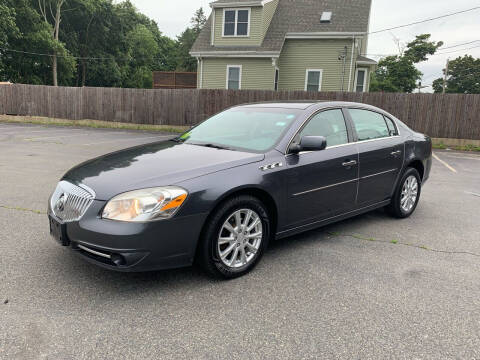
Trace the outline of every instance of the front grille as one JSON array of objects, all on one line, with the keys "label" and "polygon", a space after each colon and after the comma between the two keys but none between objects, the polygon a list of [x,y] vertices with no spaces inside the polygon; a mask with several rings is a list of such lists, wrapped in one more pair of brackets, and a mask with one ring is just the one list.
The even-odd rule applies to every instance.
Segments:
[{"label": "front grille", "polygon": [[64,222],[79,221],[92,203],[95,197],[95,192],[84,185],[78,186],[66,181],[60,181],[58,184],[54,192],[51,197],[50,203],[50,207],[54,215]]}]

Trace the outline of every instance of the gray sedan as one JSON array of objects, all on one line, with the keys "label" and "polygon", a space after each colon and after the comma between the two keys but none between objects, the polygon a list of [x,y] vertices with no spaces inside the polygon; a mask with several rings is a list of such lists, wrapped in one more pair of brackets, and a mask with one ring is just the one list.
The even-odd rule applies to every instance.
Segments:
[{"label": "gray sedan", "polygon": [[196,260],[211,274],[226,278],[233,278],[247,273],[258,263],[271,240],[282,238],[383,207],[395,217],[406,218],[413,213],[418,203],[422,187],[430,173],[432,152],[431,141],[427,136],[414,132],[393,116],[380,109],[363,104],[339,102],[296,102],[292,103],[263,103],[238,106],[219,113],[174,139],[130,148],[90,160],[68,171],[59,182],[49,201],[50,232],[55,239],[92,263],[117,271],[144,271],[189,266]]}]

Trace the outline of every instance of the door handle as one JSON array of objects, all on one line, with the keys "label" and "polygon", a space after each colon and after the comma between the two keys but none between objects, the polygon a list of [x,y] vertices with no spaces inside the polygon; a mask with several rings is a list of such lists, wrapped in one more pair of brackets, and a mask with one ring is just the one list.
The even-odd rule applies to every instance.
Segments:
[{"label": "door handle", "polygon": [[352,161],[343,162],[342,165],[342,166],[347,167],[351,167],[357,164],[357,161],[356,160],[352,160]]},{"label": "door handle", "polygon": [[402,150],[399,150],[391,152],[391,155],[395,157],[399,156],[402,152],[400,151]]}]

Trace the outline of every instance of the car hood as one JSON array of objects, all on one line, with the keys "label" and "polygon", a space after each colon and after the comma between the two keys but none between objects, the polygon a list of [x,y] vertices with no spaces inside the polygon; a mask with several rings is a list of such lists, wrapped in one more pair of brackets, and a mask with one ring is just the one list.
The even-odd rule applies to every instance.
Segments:
[{"label": "car hood", "polygon": [[108,200],[118,194],[132,190],[151,187],[173,185],[186,180],[234,167],[264,160],[264,154],[259,154],[237,151],[226,150],[179,143],[172,141],[162,141],[138,146],[108,154],[85,162],[71,169],[62,178],[77,184],[83,184],[95,190],[97,200]]}]

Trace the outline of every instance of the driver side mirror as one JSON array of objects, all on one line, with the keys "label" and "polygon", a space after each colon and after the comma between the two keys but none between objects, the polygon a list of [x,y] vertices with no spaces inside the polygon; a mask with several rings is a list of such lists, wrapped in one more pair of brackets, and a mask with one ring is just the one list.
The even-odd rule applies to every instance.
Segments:
[{"label": "driver side mirror", "polygon": [[299,144],[292,145],[290,148],[290,153],[298,154],[298,153],[306,151],[319,151],[324,150],[327,146],[327,141],[325,137],[321,136],[303,136],[301,139]]}]

